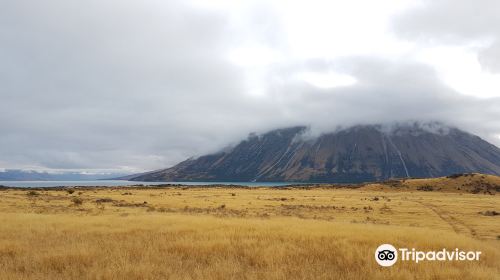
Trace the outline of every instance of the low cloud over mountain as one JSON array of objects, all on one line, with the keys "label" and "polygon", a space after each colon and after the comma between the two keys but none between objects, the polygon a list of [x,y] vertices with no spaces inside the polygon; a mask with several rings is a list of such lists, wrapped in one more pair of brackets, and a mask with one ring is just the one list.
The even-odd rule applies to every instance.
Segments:
[{"label": "low cloud over mountain", "polygon": [[420,178],[446,176],[458,173],[471,173],[476,172],[496,175],[500,175],[500,149],[478,137],[457,129],[433,123],[421,124],[416,123],[409,125],[384,126],[378,125],[358,126],[315,137],[307,136],[307,127],[295,127],[271,131],[262,135],[254,135],[230,149],[193,159],[189,159],[171,168],[126,178],[139,181],[227,181],[232,182],[251,181],[337,182],[342,183],[355,183],[387,180],[393,178],[406,178],[413,177]]}]

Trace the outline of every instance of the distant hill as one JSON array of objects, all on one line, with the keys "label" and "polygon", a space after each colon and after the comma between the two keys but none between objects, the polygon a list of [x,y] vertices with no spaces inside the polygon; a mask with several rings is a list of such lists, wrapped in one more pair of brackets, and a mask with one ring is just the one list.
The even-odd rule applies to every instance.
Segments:
[{"label": "distant hill", "polygon": [[500,192],[500,178],[499,176],[474,173],[466,173],[464,174],[455,174],[444,177],[434,178],[410,179],[406,179],[392,180],[379,183],[371,183],[360,186],[362,189],[369,190],[384,190],[407,191],[416,191],[433,192],[433,191],[466,193],[479,194],[488,194],[493,195]]},{"label": "distant hill", "polygon": [[111,177],[109,176],[118,176],[121,174],[89,174],[77,172],[64,172],[52,173],[40,171],[28,170],[11,169],[7,169],[0,172],[0,181],[68,181],[91,180],[98,180]]},{"label": "distant hill", "polygon": [[455,128],[440,125],[428,126],[413,124],[396,126],[389,129],[376,125],[357,126],[314,137],[307,137],[307,127],[295,127],[275,130],[261,135],[252,135],[234,147],[220,152],[184,161],[173,167],[126,178],[135,181],[278,181],[313,182],[352,183],[379,181],[391,179],[412,177],[417,178],[438,177],[458,173],[480,173],[500,175],[500,149],[479,137]]}]

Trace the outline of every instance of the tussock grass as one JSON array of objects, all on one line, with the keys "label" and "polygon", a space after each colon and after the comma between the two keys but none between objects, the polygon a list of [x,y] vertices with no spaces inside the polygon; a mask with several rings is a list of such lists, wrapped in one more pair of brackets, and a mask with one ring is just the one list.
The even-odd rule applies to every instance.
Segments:
[{"label": "tussock grass", "polygon": [[[4,238],[0,243],[0,278],[5,279],[29,278],[36,279],[165,279],[169,278],[186,279],[384,279],[391,277],[406,279],[493,279],[498,273],[499,247],[445,231],[416,229],[404,227],[348,224],[290,218],[280,218],[269,220],[188,216],[178,214],[117,217],[113,216],[81,217],[77,219],[69,214],[57,215],[16,214],[8,217],[2,216],[1,223],[10,225],[9,229],[2,228],[1,233]],[[395,245],[431,249],[452,248],[456,247],[473,250],[482,250],[484,257],[479,264],[464,264],[459,262],[410,264],[400,262],[391,268],[381,268],[373,260],[374,247],[389,240]]]},{"label": "tussock grass", "polygon": [[[498,210],[499,198],[489,195],[429,192],[399,192],[366,190],[324,189],[299,190],[255,189],[193,188],[126,189],[86,189],[79,197],[88,202],[73,208],[71,198],[64,190],[41,191],[37,197],[27,197],[24,190],[5,190],[0,195],[0,279],[496,279],[500,273],[500,244],[497,239],[500,223],[497,216],[482,215],[478,212]],[[398,247],[416,248],[420,250],[460,249],[482,251],[481,260],[477,262],[399,262],[391,268],[380,267],[374,260],[374,251],[381,243],[390,243]]]}]

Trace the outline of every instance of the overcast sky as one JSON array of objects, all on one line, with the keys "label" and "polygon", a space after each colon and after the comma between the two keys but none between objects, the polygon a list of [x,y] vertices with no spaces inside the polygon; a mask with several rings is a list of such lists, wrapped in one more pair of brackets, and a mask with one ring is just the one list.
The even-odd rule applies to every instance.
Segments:
[{"label": "overcast sky", "polygon": [[301,1],[169,0],[39,0],[0,0],[0,168],[13,168],[141,171],[168,167],[188,157],[215,151],[245,138],[249,133],[295,125],[309,125],[317,131],[329,131],[340,125],[420,121],[440,121],[477,134],[496,145],[500,142],[500,0],[442,0],[422,1],[400,0]]}]

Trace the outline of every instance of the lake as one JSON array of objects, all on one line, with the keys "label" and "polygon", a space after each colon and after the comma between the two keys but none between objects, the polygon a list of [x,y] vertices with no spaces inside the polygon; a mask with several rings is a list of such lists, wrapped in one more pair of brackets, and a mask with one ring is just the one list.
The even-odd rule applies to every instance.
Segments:
[{"label": "lake", "polygon": [[6,186],[30,188],[41,187],[77,186],[120,186],[141,185],[139,184],[148,185],[173,184],[188,185],[238,185],[254,187],[261,186],[269,187],[278,186],[284,186],[298,183],[276,182],[147,182],[135,181],[113,180],[96,180],[94,181],[0,181],[0,185]]}]

